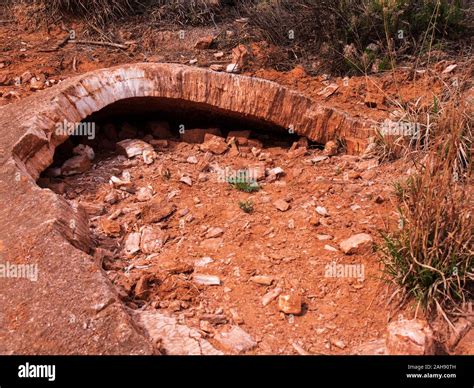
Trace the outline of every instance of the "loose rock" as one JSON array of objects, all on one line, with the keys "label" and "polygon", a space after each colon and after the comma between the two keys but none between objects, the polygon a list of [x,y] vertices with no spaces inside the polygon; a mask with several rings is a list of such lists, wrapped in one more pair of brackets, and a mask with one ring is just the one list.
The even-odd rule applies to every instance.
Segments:
[{"label": "loose rock", "polygon": [[133,139],[127,139],[121,141],[117,143],[117,149],[120,153],[125,155],[129,158],[136,157],[134,156],[142,155],[145,150],[153,152],[153,147],[149,144],[141,140]]},{"label": "loose rock", "polygon": [[205,238],[214,238],[222,236],[224,234],[224,230],[222,228],[214,227],[208,230],[205,236]]},{"label": "loose rock", "polygon": [[352,254],[357,254],[368,253],[372,251],[373,245],[373,239],[370,235],[363,233],[354,235],[347,239],[343,240],[340,244],[340,248],[344,253],[349,255]]},{"label": "loose rock", "polygon": [[201,274],[194,274],[193,278],[194,282],[195,282],[199,284],[211,286],[218,286],[221,284],[221,280],[218,276]]},{"label": "loose rock", "polygon": [[262,285],[269,286],[273,283],[274,279],[274,278],[270,276],[261,275],[258,275],[251,277],[249,280],[254,283]]},{"label": "loose rock", "polygon": [[140,251],[140,233],[136,232],[133,232],[128,235],[125,241],[124,247],[124,251],[127,256],[130,256]]},{"label": "loose rock", "polygon": [[392,355],[430,355],[434,354],[434,342],[433,333],[428,324],[424,321],[415,319],[413,320],[403,320],[393,322],[388,325],[386,342],[387,354]]},{"label": "loose rock", "polygon": [[302,306],[302,299],[301,295],[297,294],[289,294],[285,295],[280,295],[278,304],[279,310],[286,314],[290,314],[297,315],[301,314]]},{"label": "loose rock", "polygon": [[69,159],[62,165],[61,170],[62,175],[67,176],[83,173],[90,169],[91,165],[91,161],[86,154],[81,154],[83,155],[78,155],[73,157]]},{"label": "loose rock", "polygon": [[270,291],[262,297],[262,305],[265,306],[266,306],[274,300],[281,294],[282,290],[282,289],[277,287]]},{"label": "loose rock", "polygon": [[142,187],[137,190],[137,200],[141,202],[144,202],[150,200],[153,196],[153,189],[150,187]]},{"label": "loose rock", "polygon": [[239,354],[251,350],[257,346],[257,342],[246,332],[238,326],[232,326],[228,332],[219,333],[215,336],[215,340],[219,342],[225,349],[231,352],[237,353]]},{"label": "loose rock", "polygon": [[273,204],[278,210],[283,212],[287,211],[290,207],[290,204],[284,200],[282,199],[276,200]]}]

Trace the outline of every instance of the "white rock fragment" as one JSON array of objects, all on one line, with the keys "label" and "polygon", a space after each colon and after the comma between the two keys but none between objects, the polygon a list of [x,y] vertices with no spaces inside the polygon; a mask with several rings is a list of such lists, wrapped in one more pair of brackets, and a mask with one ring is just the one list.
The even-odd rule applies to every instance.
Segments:
[{"label": "white rock fragment", "polygon": [[186,161],[187,161],[187,163],[193,164],[197,164],[198,162],[197,158],[196,157],[192,155],[193,156],[189,156]]},{"label": "white rock fragment", "polygon": [[326,208],[321,206],[317,206],[316,209],[315,209],[318,214],[324,217],[328,217],[329,215],[329,214]]},{"label": "white rock fragment", "polygon": [[202,285],[214,286],[218,286],[222,283],[221,282],[220,278],[218,276],[202,274],[194,274],[193,278],[194,282],[195,282]]},{"label": "white rock fragment", "polygon": [[181,182],[189,186],[192,186],[192,179],[188,176],[183,176],[180,178],[180,182]]},{"label": "white rock fragment", "polygon": [[121,141],[117,143],[117,148],[119,152],[125,155],[129,158],[132,158],[139,155],[142,155],[145,150],[152,152],[154,151],[153,147],[149,144],[141,140],[135,139],[127,139]]},{"label": "white rock fragment", "polygon": [[136,232],[133,232],[128,235],[125,241],[124,247],[124,251],[126,255],[130,256],[140,251],[140,233]]},{"label": "white rock fragment", "polygon": [[137,192],[137,200],[141,202],[144,202],[150,200],[153,196],[153,190],[151,187],[147,186],[145,187],[140,187]]},{"label": "white rock fragment", "polygon": [[146,165],[149,165],[153,164],[154,161],[157,156],[156,152],[152,150],[146,149],[145,149],[142,154],[143,160]]},{"label": "white rock fragment", "polygon": [[90,161],[94,160],[95,156],[94,150],[89,146],[88,145],[80,144],[79,145],[73,148],[73,154],[78,155],[85,155]]},{"label": "white rock fragment", "polygon": [[262,297],[262,305],[265,306],[266,306],[274,300],[281,294],[282,290],[282,289],[278,287],[271,290]]},{"label": "white rock fragment", "polygon": [[232,64],[227,65],[226,70],[227,73],[238,73],[240,70],[238,64],[234,63],[230,63]]},{"label": "white rock fragment", "polygon": [[215,340],[217,341],[228,351],[239,354],[251,350],[257,346],[257,342],[246,332],[238,326],[234,326],[227,332],[219,333],[215,336]]},{"label": "white rock fragment", "polygon": [[194,264],[195,267],[204,267],[213,262],[215,261],[210,257],[206,256],[207,257],[203,257],[195,261]]},{"label": "white rock fragment", "polygon": [[361,233],[351,236],[350,238],[343,240],[340,244],[340,248],[344,253],[349,255],[352,254],[371,253],[373,246],[373,238],[369,235],[365,233]]}]

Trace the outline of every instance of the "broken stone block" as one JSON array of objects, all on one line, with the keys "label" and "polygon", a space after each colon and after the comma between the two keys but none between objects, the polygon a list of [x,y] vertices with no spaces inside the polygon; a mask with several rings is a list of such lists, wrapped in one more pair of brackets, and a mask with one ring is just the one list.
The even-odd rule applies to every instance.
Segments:
[{"label": "broken stone block", "polygon": [[317,206],[315,210],[318,214],[324,217],[328,217],[329,215],[329,214],[326,208],[321,206]]},{"label": "broken stone block", "polygon": [[301,295],[297,294],[288,294],[284,295],[280,295],[278,303],[279,310],[286,314],[290,314],[297,315],[301,314],[302,304],[302,299]]},{"label": "broken stone block", "polygon": [[323,152],[324,155],[331,156],[337,155],[338,151],[338,145],[336,141],[331,141],[333,140],[326,142]]},{"label": "broken stone block", "polygon": [[155,343],[159,343],[162,351],[168,355],[223,355],[223,352],[216,349],[207,341],[203,339],[199,331],[191,328],[185,325],[179,324],[175,318],[169,317],[155,311],[141,311],[135,313],[139,324],[144,328],[150,337]]},{"label": "broken stone block", "polygon": [[352,254],[356,254],[371,253],[373,246],[373,238],[369,235],[365,233],[362,233],[351,236],[350,238],[344,240],[339,244],[340,248],[344,253],[349,255]]},{"label": "broken stone block", "polygon": [[62,165],[61,170],[63,176],[68,176],[83,173],[90,169],[91,165],[91,162],[87,155],[83,154],[79,155],[73,157],[69,159]]},{"label": "broken stone block", "polygon": [[206,239],[200,243],[200,247],[204,249],[209,250],[215,251],[222,247],[223,243],[223,239],[221,238],[208,238],[210,239]]},{"label": "broken stone block", "polygon": [[186,162],[192,164],[196,164],[198,163],[198,159],[195,156],[191,155],[193,156],[189,156],[186,160]]},{"label": "broken stone block", "polygon": [[300,147],[288,152],[287,154],[287,158],[292,159],[296,159],[303,156],[307,153],[307,149],[302,147]]},{"label": "broken stone block", "polygon": [[372,340],[360,345],[356,347],[352,350],[351,354],[356,355],[382,355],[386,354],[386,350],[385,343],[384,339],[379,339],[375,340]]},{"label": "broken stone block", "polygon": [[269,173],[270,176],[275,176],[277,178],[284,175],[284,170],[280,167],[275,167],[277,168],[270,169],[268,173]]},{"label": "broken stone block", "polygon": [[117,148],[118,152],[130,158],[140,155],[142,155],[145,150],[153,151],[153,147],[149,144],[141,140],[135,139],[127,139],[121,141],[117,143]]},{"label": "broken stone block", "polygon": [[143,207],[142,212],[142,217],[145,223],[156,223],[164,220],[170,217],[176,210],[176,206],[170,203],[166,200],[154,199],[148,204]]},{"label": "broken stone block", "polygon": [[110,184],[114,187],[120,190],[127,191],[132,191],[133,193],[133,183],[128,179],[122,179],[115,176],[112,176],[109,181]]},{"label": "broken stone block", "polygon": [[331,84],[325,87],[325,88],[318,92],[318,96],[319,95],[326,99],[336,92],[339,87],[336,83],[331,83]]},{"label": "broken stone block", "polygon": [[157,156],[158,155],[154,152],[156,151],[151,151],[147,149],[145,150],[144,150],[142,155],[144,163],[147,165],[151,165],[154,161]]},{"label": "broken stone block", "polygon": [[248,141],[252,132],[249,130],[243,130],[241,131],[230,131],[226,139],[226,142],[228,142],[233,138],[234,138],[237,144],[243,146],[244,146],[248,145]]},{"label": "broken stone block", "polygon": [[210,134],[206,134],[205,137],[205,141],[200,147],[201,151],[206,152],[211,152],[211,153],[220,155],[224,153],[228,150],[228,146],[224,139],[221,137]]},{"label": "broken stone block", "polygon": [[298,141],[293,143],[292,147],[294,147],[294,149],[302,148],[307,149],[309,146],[309,142],[307,138],[303,136],[299,138]]},{"label": "broken stone block", "polygon": [[346,347],[346,345],[344,341],[340,340],[331,340],[331,344],[340,349],[345,349]]},{"label": "broken stone block", "polygon": [[410,320],[403,319],[398,321],[392,322],[388,325],[386,343],[387,354],[392,355],[434,355],[434,340],[433,333],[427,322],[418,319]]},{"label": "broken stone block", "polygon": [[5,74],[1,74],[0,77],[0,86],[6,86],[10,84],[11,83],[11,79]]},{"label": "broken stone block", "polygon": [[134,291],[135,297],[139,299],[147,299],[149,295],[150,291],[150,288],[149,281],[151,277],[149,274],[143,274],[145,275],[141,276],[137,283],[136,283]]},{"label": "broken stone block", "polygon": [[128,235],[125,241],[124,247],[124,251],[127,256],[131,256],[140,251],[140,240],[141,234],[137,232],[133,232]]},{"label": "broken stone block", "polygon": [[207,257],[204,257],[195,261],[194,264],[195,267],[204,267],[213,262],[215,261],[210,257],[206,256]]},{"label": "broken stone block", "polygon": [[253,276],[249,279],[250,281],[260,285],[270,286],[273,283],[274,279],[274,278],[270,276],[260,275],[255,275],[257,276]]},{"label": "broken stone block", "polygon": [[310,160],[312,164],[315,164],[325,160],[328,159],[328,156],[322,155],[321,156],[317,156]]},{"label": "broken stone block", "polygon": [[253,349],[257,346],[257,342],[246,332],[238,326],[232,326],[230,330],[227,332],[218,333],[215,337],[215,340],[226,350],[230,352],[240,354],[249,351]]},{"label": "broken stone block", "polygon": [[117,203],[119,200],[119,196],[117,192],[118,191],[113,190],[111,191],[109,191],[104,198],[104,202],[105,202],[111,205]]},{"label": "broken stone block", "polygon": [[101,204],[96,204],[89,202],[80,202],[80,206],[82,206],[88,216],[99,216],[103,214],[104,214],[105,210],[104,206]]},{"label": "broken stone block", "polygon": [[162,149],[168,148],[169,146],[169,141],[167,140],[150,140],[149,144],[150,144],[155,148],[159,150]]},{"label": "broken stone block", "polygon": [[146,226],[141,229],[140,248],[143,253],[148,254],[159,252],[166,242],[167,238],[167,234],[158,226],[152,225],[154,226]]},{"label": "broken stone block", "polygon": [[187,129],[182,133],[180,133],[180,137],[181,141],[194,144],[200,144],[204,142],[205,136],[207,134],[212,134],[217,136],[221,136],[221,132],[219,128],[207,128],[205,129],[198,128],[194,129]]},{"label": "broken stone block", "polygon": [[114,237],[119,237],[121,232],[121,227],[119,223],[115,221],[106,218],[100,220],[99,224],[100,228],[107,236]]},{"label": "broken stone block", "polygon": [[248,139],[248,141],[247,145],[250,149],[254,148],[261,149],[263,148],[263,144],[260,140],[256,139]]},{"label": "broken stone block", "polygon": [[223,314],[202,314],[199,318],[203,321],[207,321],[212,324],[215,325],[219,325],[226,324],[228,321],[227,317]]},{"label": "broken stone block", "polygon": [[145,202],[149,200],[153,197],[153,189],[150,187],[142,187],[138,189],[136,194],[137,196],[137,200],[141,202]]}]

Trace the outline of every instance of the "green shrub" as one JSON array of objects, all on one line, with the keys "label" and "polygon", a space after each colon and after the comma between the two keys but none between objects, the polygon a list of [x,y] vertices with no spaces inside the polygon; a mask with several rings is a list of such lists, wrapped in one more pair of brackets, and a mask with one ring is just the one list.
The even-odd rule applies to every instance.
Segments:
[{"label": "green shrub", "polygon": [[249,200],[245,200],[247,201],[239,201],[239,206],[244,212],[249,214],[253,213],[254,209],[254,205],[253,201]]},{"label": "green shrub", "polygon": [[260,190],[260,188],[258,184],[253,182],[235,181],[237,182],[229,182],[230,185],[234,188],[240,191],[248,193],[256,192]]}]

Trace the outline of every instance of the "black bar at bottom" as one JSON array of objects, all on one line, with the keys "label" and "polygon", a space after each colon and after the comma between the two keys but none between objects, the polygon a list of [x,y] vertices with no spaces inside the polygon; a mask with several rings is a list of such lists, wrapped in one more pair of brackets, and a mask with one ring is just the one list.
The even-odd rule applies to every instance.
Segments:
[{"label": "black bar at bottom", "polygon": [[122,386],[137,387],[182,385],[188,383],[194,386],[233,386],[237,385],[269,387],[274,384],[307,387],[360,386],[393,387],[439,387],[444,386],[473,388],[474,384],[473,356],[420,357],[402,356],[277,356],[211,357],[199,356],[193,357],[159,356],[151,357],[127,356],[3,356],[0,359],[0,388],[6,388],[28,386],[54,386],[59,387],[82,386],[87,387],[102,384],[106,387]]}]

